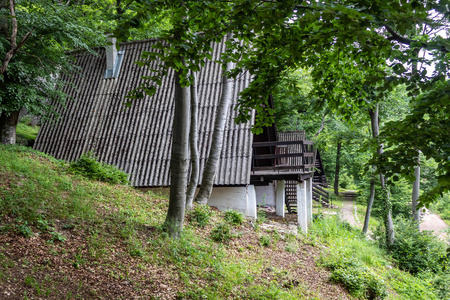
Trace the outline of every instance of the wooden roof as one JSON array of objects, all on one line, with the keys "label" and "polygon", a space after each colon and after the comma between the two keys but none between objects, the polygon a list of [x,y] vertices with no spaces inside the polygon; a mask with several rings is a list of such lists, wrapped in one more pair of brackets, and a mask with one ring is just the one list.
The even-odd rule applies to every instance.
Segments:
[{"label": "wooden roof", "polygon": [[[147,76],[151,74],[148,68],[138,66],[135,62],[140,59],[141,51],[156,51],[151,47],[157,40],[123,43],[119,49],[124,52],[123,60],[118,78],[104,79],[106,67],[104,49],[100,49],[98,57],[82,52],[73,54],[82,70],[72,78],[62,78],[72,84],[65,87],[64,91],[74,99],[63,108],[59,108],[60,119],[45,123],[38,134],[34,148],[52,155],[59,159],[70,161],[78,159],[83,152],[92,151],[104,162],[115,165],[131,175],[130,180],[134,186],[145,187],[168,186],[170,182],[169,170],[173,115],[174,81],[172,72],[164,78],[155,95],[135,102],[131,108],[125,110],[124,101],[126,94],[142,82],[141,76]],[[215,184],[220,185],[240,185],[249,184],[250,177],[252,142],[251,123],[236,125],[234,119],[237,113],[235,109],[239,93],[247,87],[250,81],[250,75],[246,73],[236,79],[233,94],[233,104],[230,108],[226,127],[222,153]],[[199,133],[200,169],[203,170],[211,142],[216,109],[222,88],[221,79],[222,69],[219,64],[208,61],[198,74],[199,112]],[[224,44],[213,44],[213,59],[217,59],[224,50]],[[158,63],[154,62],[151,68],[156,69]]]}]

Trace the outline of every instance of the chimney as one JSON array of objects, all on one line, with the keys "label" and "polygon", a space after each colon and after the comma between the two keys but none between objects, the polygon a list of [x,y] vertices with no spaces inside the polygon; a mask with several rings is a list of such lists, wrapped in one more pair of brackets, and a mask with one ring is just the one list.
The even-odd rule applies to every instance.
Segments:
[{"label": "chimney", "polygon": [[107,39],[110,44],[105,47],[106,53],[106,69],[104,77],[104,79],[113,78],[117,78],[119,74],[121,65],[123,58],[124,51],[117,51],[116,43],[116,39],[111,35],[107,35]]},{"label": "chimney", "polygon": [[110,35],[110,36],[107,37],[108,42],[113,44],[106,46],[106,60],[107,70],[112,68],[113,70],[117,55],[116,40],[116,38],[115,38]]}]

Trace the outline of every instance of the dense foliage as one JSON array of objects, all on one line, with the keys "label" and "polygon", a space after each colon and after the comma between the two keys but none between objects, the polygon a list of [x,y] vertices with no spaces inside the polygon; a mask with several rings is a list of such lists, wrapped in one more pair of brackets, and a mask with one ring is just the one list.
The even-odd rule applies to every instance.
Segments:
[{"label": "dense foliage", "polygon": [[[397,218],[395,223],[396,229],[396,239],[394,244],[389,246],[392,257],[397,262],[400,269],[405,270],[416,275],[421,272],[430,272],[436,274],[447,271],[449,267],[449,257],[447,257],[447,250],[448,246],[430,231],[421,231],[417,230],[417,225],[411,221],[401,218]],[[383,244],[382,233],[378,232],[377,235],[378,240]]]},{"label": "dense foliage", "polygon": [[128,174],[120,170],[115,166],[106,164],[98,161],[97,157],[91,152],[83,153],[80,158],[76,161],[70,163],[69,171],[75,174],[80,174],[90,179],[92,179],[115,184],[121,183],[126,185],[128,182]]},{"label": "dense foliage", "polygon": [[[76,49],[90,50],[90,46],[98,44],[105,40],[104,36],[92,28],[91,24],[80,22],[81,12],[74,7],[60,4],[60,1],[35,1],[16,1],[12,9],[15,14],[15,18],[11,17],[12,13],[9,5],[0,8],[0,23],[6,24],[6,32],[0,32],[0,57],[3,62],[2,66],[6,70],[0,74],[0,114],[8,115],[12,112],[19,111],[24,108],[32,114],[45,116],[55,110],[48,104],[53,101],[63,103],[67,100],[61,88],[65,83],[57,79],[61,73],[69,73],[75,70],[73,59],[65,51]],[[13,55],[7,63],[6,58],[9,54]],[[9,21],[15,19],[16,27]],[[16,44],[12,43],[15,34]]]}]

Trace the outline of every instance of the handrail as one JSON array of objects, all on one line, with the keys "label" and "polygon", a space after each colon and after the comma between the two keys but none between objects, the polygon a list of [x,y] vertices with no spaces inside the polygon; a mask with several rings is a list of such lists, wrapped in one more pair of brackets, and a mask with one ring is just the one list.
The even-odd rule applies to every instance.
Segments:
[{"label": "handrail", "polygon": [[253,148],[260,147],[274,146],[289,145],[313,145],[313,142],[311,141],[306,141],[302,140],[300,141],[278,141],[260,142],[253,142],[252,146]]},{"label": "handrail", "polygon": [[266,159],[275,158],[296,157],[313,157],[313,153],[311,152],[304,152],[302,153],[296,153],[278,154],[267,154],[253,155],[253,158],[256,159]]},{"label": "handrail", "polygon": [[[272,171],[279,172],[283,170],[289,173],[296,173],[310,172],[313,170],[314,166],[313,162],[314,152],[312,148],[313,142],[302,140],[297,140],[293,141],[276,141],[254,142],[252,146],[254,153],[252,157],[252,171],[262,172],[267,171]],[[258,150],[263,147],[269,148],[266,150]]]}]

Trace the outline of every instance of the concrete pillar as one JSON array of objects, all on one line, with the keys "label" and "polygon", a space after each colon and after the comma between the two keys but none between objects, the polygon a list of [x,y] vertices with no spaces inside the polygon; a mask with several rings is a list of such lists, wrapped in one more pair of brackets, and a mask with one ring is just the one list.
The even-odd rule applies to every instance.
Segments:
[{"label": "concrete pillar", "polygon": [[306,185],[305,181],[302,181],[297,183],[297,207],[298,225],[302,231],[303,233],[307,233],[307,229],[308,225],[307,220],[306,189]]},{"label": "concrete pillar", "polygon": [[276,215],[281,216],[284,218],[285,216],[285,180],[277,180],[276,183]]},{"label": "concrete pillar", "polygon": [[313,182],[312,181],[312,177],[306,180],[306,197],[307,215],[307,222],[308,226],[310,226],[312,222],[313,215],[312,208],[312,200],[313,202],[312,195],[312,186]]},{"label": "concrete pillar", "polygon": [[257,217],[257,204],[256,197],[255,186],[254,185],[250,185],[248,186],[247,187],[247,216],[256,219]]}]

